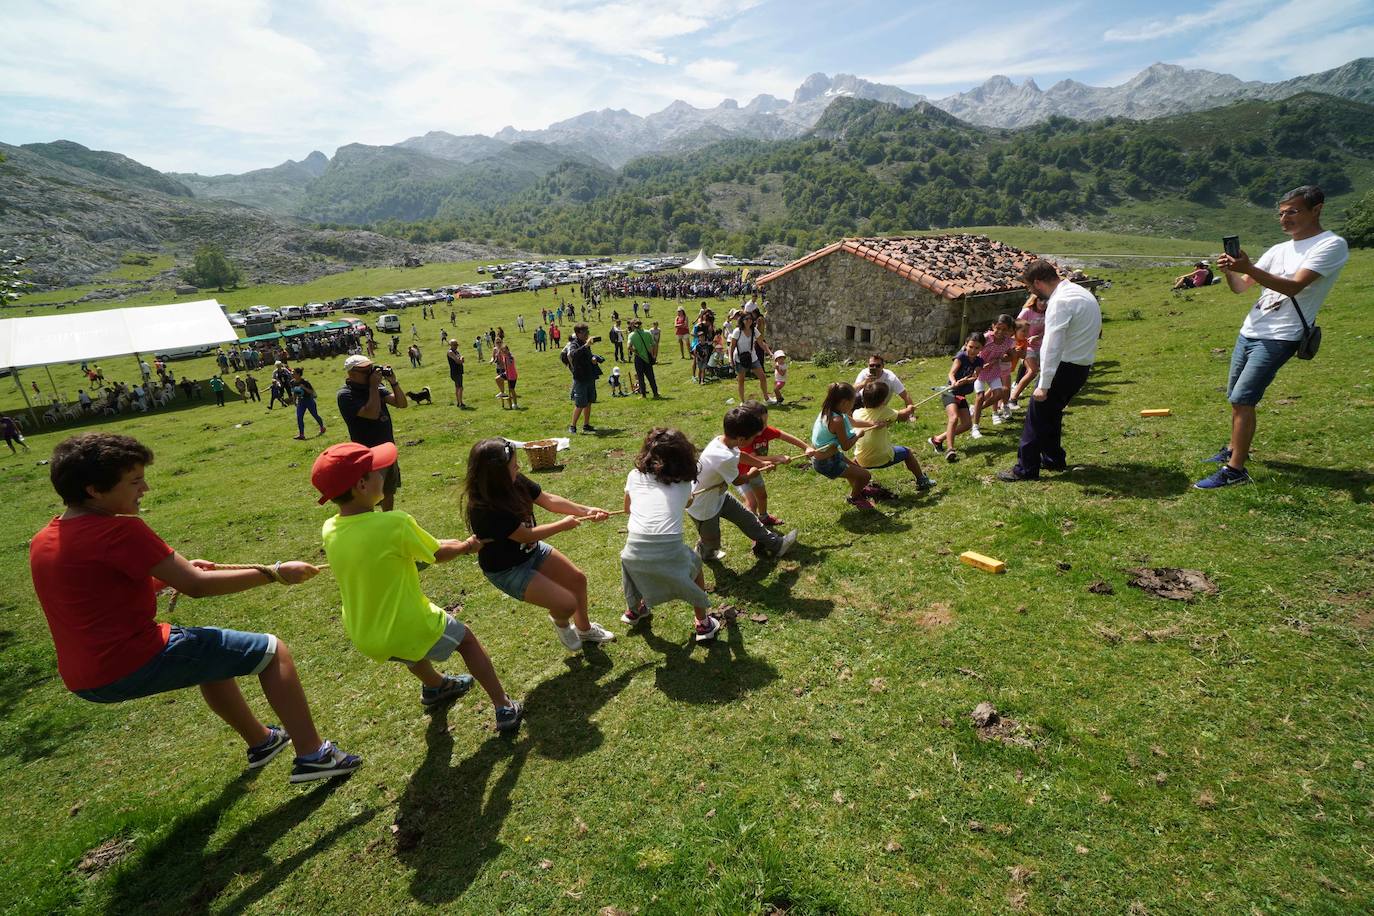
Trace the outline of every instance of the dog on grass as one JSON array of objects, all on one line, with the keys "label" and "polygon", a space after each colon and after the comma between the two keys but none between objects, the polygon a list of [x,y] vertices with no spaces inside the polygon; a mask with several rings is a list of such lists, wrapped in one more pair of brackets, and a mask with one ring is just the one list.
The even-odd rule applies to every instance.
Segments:
[{"label": "dog on grass", "polygon": [[407,399],[417,403],[432,403],[430,388],[427,385],[418,392],[406,392]]}]

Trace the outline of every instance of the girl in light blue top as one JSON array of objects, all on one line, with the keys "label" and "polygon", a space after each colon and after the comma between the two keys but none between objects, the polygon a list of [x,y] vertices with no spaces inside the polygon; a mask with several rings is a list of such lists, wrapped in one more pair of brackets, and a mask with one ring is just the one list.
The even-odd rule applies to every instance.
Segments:
[{"label": "girl in light blue top", "polygon": [[851,418],[855,400],[855,389],[848,382],[835,382],[830,385],[812,430],[812,444],[819,452],[813,459],[813,468],[824,477],[831,479],[844,479],[850,483],[851,494],[847,501],[856,508],[867,510],[874,508],[869,498],[874,492],[869,471],[847,459],[843,451],[853,447],[867,429],[886,425],[886,422],[876,424]]}]

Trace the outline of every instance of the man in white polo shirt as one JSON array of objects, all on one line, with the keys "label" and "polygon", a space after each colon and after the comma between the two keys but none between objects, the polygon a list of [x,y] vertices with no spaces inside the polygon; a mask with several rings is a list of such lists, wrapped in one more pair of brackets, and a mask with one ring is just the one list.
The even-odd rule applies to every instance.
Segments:
[{"label": "man in white polo shirt", "polygon": [[1347,242],[1319,225],[1325,195],[1318,186],[1306,185],[1288,192],[1278,203],[1281,229],[1291,240],[1272,247],[1254,264],[1243,251],[1234,257],[1224,254],[1217,260],[1232,291],[1238,294],[1258,284],[1264,290],[1244,321],[1232,354],[1226,395],[1233,408],[1230,442],[1207,461],[1221,465],[1216,472],[1194,484],[1197,489],[1215,489],[1252,480],[1245,468],[1256,426],[1256,406],[1281,366],[1296,353],[1306,325],[1314,327],[1319,309],[1349,257]]},{"label": "man in white polo shirt", "polygon": [[1036,259],[1025,268],[1022,278],[1028,289],[1046,303],[1045,328],[1041,343],[1040,373],[1026,417],[1016,464],[1009,470],[998,472],[997,479],[1009,482],[1038,479],[1041,470],[1063,470],[1067,468],[1067,457],[1061,443],[1063,410],[1084,384],[1094,361],[1101,328],[1101,310],[1091,291],[1071,281],[1061,279],[1055,266],[1047,260]]}]

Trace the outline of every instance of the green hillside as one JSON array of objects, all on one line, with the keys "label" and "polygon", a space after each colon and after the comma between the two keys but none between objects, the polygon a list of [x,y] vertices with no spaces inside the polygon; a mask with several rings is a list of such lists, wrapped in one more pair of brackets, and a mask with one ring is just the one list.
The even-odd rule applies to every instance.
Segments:
[{"label": "green hillside", "polygon": [[785,141],[730,140],[684,156],[640,158],[612,178],[586,166],[564,165],[499,207],[447,214],[419,223],[385,222],[382,231],[416,241],[475,238],[558,253],[675,250],[705,246],[752,254],[771,242],[807,249],[846,234],[888,233],[980,224],[1047,224],[1075,228],[1211,239],[1225,231],[1272,231],[1272,205],[1278,193],[1302,183],[1319,182],[1331,197],[1327,221],[1337,223],[1345,206],[1374,179],[1374,106],[1308,93],[1279,102],[1244,102],[1209,111],[1145,122],[1116,119],[1087,123],[1058,118],[1018,132],[977,128],[925,104],[906,109],[862,100],[838,98],[808,137]]}]

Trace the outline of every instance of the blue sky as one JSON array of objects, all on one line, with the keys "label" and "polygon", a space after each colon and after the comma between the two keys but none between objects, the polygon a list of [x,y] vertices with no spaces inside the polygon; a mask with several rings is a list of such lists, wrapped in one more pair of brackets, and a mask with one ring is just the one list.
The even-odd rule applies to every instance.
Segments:
[{"label": "blue sky", "polygon": [[786,99],[810,72],[851,73],[937,98],[972,87],[995,73],[1048,86],[1065,77],[1096,85],[1116,85],[1156,60],[1271,81],[1334,67],[1374,50],[1374,4],[1366,0],[1249,0],[1067,3],[831,2],[784,0],[508,0],[504,2],[343,0],[167,0],[3,0],[7,50],[0,54],[0,142],[21,143],[63,138],[123,153],[161,170],[215,173],[262,167],[350,142],[391,143],[431,130],[489,134],[507,125],[534,129],[590,109],[612,107],[647,115],[679,97],[701,107],[767,92]]}]

